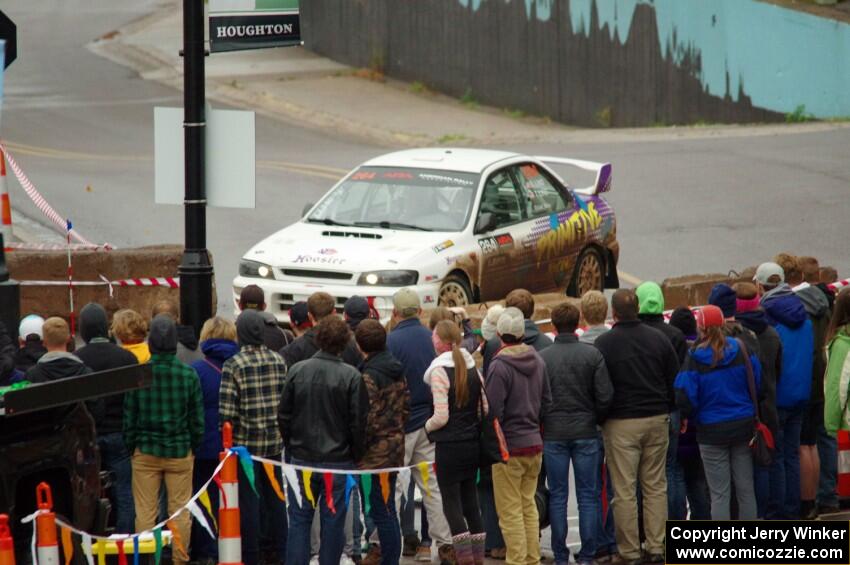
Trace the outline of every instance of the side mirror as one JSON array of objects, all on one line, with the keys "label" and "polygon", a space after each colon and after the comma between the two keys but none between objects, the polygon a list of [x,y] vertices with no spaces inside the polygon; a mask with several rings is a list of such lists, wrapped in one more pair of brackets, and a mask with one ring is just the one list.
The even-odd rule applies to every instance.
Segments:
[{"label": "side mirror", "polygon": [[496,228],[496,220],[494,214],[490,212],[484,212],[479,214],[474,227],[474,233],[477,234],[485,233]]},{"label": "side mirror", "polygon": [[308,203],[303,207],[301,216],[302,218],[306,217],[309,211],[313,208],[314,204],[315,203]]}]

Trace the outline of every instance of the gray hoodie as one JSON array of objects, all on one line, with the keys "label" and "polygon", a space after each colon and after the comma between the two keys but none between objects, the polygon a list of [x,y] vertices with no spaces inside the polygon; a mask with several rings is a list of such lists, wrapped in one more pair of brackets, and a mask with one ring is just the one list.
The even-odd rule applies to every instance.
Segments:
[{"label": "gray hoodie", "polygon": [[802,302],[809,317],[812,322],[814,345],[812,375],[812,384],[810,398],[811,403],[823,402],[824,397],[823,382],[827,364],[825,349],[825,342],[831,315],[828,300],[825,294],[817,286],[809,286],[795,292]]},{"label": "gray hoodie", "polygon": [[486,378],[486,390],[491,414],[498,418],[503,430],[509,451],[513,452],[518,449],[537,447],[542,447],[543,443],[540,428],[543,418],[551,403],[551,396],[545,363],[533,347],[522,343],[501,348],[491,361]]}]

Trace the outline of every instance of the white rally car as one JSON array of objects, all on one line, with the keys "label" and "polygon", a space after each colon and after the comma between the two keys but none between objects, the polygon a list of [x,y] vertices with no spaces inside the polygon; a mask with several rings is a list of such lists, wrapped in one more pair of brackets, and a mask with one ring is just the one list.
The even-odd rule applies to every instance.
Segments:
[{"label": "white rally car", "polygon": [[[316,204],[306,206],[302,219],[259,242],[244,255],[233,283],[234,302],[246,285],[257,284],[265,291],[268,308],[280,322],[287,322],[290,307],[318,290],[334,295],[339,312],[347,298],[356,294],[367,298],[384,320],[392,313],[392,296],[400,287],[410,287],[419,295],[424,308],[439,305],[456,306],[503,298],[511,289],[523,287],[533,292],[564,291],[575,297],[590,289],[617,288],[618,247],[614,211],[600,194],[610,189],[611,164],[550,157],[534,157],[493,150],[432,148],[401,151],[377,157],[354,169]],[[585,188],[572,189],[549,165],[567,165],[594,172],[595,183]]]}]

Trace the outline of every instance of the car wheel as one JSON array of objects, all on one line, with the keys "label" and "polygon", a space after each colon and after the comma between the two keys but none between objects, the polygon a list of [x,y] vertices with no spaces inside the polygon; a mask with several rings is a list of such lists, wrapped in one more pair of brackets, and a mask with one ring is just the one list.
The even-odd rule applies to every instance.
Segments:
[{"label": "car wheel", "polygon": [[472,295],[469,285],[465,278],[461,276],[452,274],[446,277],[440,289],[438,305],[446,307],[466,306],[470,304]]},{"label": "car wheel", "polygon": [[580,297],[589,290],[595,290],[604,291],[604,286],[605,270],[603,262],[599,253],[595,248],[588,247],[580,254],[575,266],[571,283],[568,289],[567,295],[576,297]]}]

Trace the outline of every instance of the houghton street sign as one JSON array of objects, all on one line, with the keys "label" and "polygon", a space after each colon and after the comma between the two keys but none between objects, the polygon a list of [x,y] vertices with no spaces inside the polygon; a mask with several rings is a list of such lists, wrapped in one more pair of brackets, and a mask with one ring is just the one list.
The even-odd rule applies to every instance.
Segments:
[{"label": "houghton street sign", "polygon": [[209,35],[211,51],[216,52],[300,45],[301,41],[298,0],[210,0],[209,11]]}]

